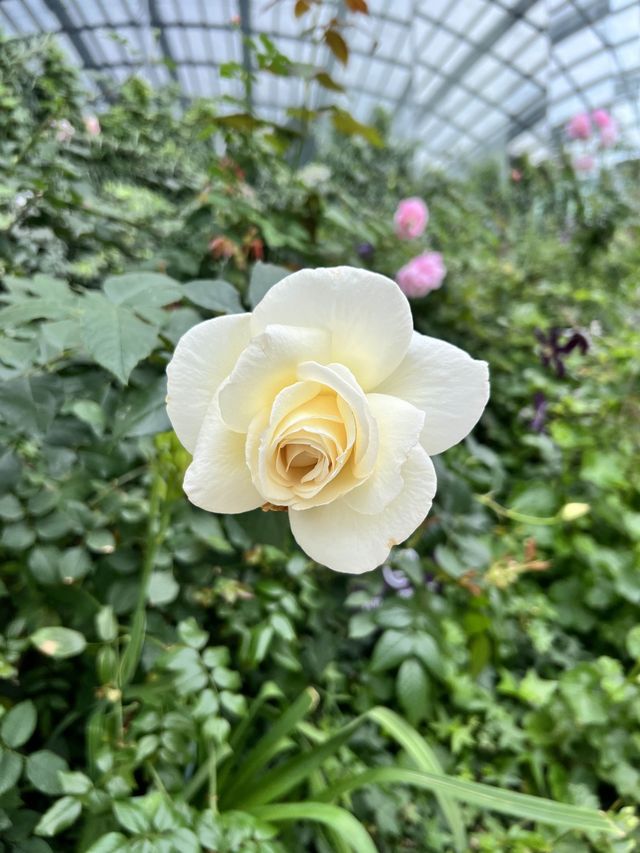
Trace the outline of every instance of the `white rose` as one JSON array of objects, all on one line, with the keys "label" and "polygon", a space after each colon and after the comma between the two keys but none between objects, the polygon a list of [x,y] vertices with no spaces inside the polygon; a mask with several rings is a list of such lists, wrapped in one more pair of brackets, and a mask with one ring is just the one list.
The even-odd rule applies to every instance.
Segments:
[{"label": "white rose", "polygon": [[194,504],[213,513],[239,513],[258,508],[287,508],[293,534],[301,548],[316,561],[338,571],[360,574],[384,563],[392,547],[407,538],[427,516],[436,490],[436,475],[430,458],[462,440],[479,420],[489,396],[488,366],[451,344],[413,332],[410,305],[394,281],[363,269],[340,267],[329,269],[301,270],[273,286],[251,314],[223,316],[197,324],[181,338],[168,368],[168,415],[181,442],[194,457],[184,479],[185,492]]}]

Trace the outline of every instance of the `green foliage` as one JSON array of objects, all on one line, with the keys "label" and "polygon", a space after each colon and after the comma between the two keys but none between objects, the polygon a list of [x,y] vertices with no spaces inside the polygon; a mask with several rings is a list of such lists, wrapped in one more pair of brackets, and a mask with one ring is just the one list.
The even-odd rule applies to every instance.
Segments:
[{"label": "green foliage", "polygon": [[[295,163],[309,111],[290,116],[301,124],[282,129],[247,112],[221,117],[218,104],[198,103],[179,116],[172,92],[153,93],[142,81],[130,80],[100,117],[102,134],[90,139],[81,126],[92,106],[51,42],[3,42],[0,52],[0,267],[0,851],[282,851],[450,850],[631,853],[639,844],[640,746],[637,735],[640,705],[638,395],[640,221],[630,162],[590,183],[578,182],[567,164],[519,165],[523,178],[514,184],[489,165],[462,181],[432,173],[414,176],[408,150],[368,145],[365,133],[331,139],[303,171]],[[170,431],[164,408],[164,369],[180,334],[204,318],[251,309],[286,272],[305,266],[364,263],[390,276],[423,246],[396,240],[391,223],[396,201],[404,195],[422,195],[430,205],[429,244],[444,253],[449,271],[443,289],[412,305],[419,330],[457,343],[492,365],[492,399],[484,419],[467,443],[436,459],[440,490],[432,514],[407,544],[394,550],[386,572],[351,578],[315,566],[295,548],[285,519],[273,512],[215,518],[189,505],[180,487],[189,458]],[[254,46],[262,71],[319,80],[317,68],[294,69],[269,41]],[[583,335],[589,349],[560,353],[551,333]],[[59,142],[52,122],[67,119],[77,128],[72,141]],[[375,118],[376,136],[387,138],[388,121]],[[372,244],[365,261],[356,254],[360,243]],[[225,69],[250,87],[240,68]]]}]

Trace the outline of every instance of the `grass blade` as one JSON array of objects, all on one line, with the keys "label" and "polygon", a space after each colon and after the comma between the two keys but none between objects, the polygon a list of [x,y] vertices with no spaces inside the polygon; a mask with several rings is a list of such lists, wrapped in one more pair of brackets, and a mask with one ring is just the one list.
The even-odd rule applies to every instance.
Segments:
[{"label": "grass blade", "polygon": [[323,824],[339,834],[355,853],[376,853],[376,848],[369,834],[362,824],[347,811],[339,807],[316,802],[306,802],[304,803],[288,803],[257,806],[248,810],[256,817],[267,822],[279,823],[285,821],[311,821]]},{"label": "grass blade", "polygon": [[283,699],[283,694],[279,687],[273,682],[266,682],[261,688],[258,694],[249,706],[246,714],[233,731],[228,742],[231,752],[227,758],[221,762],[218,775],[220,788],[224,789],[227,780],[232,769],[236,764],[239,757],[243,754],[244,748],[251,731],[251,726],[257,715],[265,703],[272,699]]},{"label": "grass blade", "polygon": [[[419,733],[395,712],[383,707],[375,707],[365,715],[374,721],[392,737],[401,746],[414,762],[419,770],[439,775],[444,775],[444,771],[437,757],[429,745]],[[441,791],[435,791],[438,802],[453,836],[455,846],[458,851],[466,851],[468,847],[463,817],[457,802],[452,798]]]},{"label": "grass blade", "polygon": [[356,729],[362,724],[363,718],[359,717],[339,730],[336,734],[309,750],[301,753],[281,764],[260,778],[254,781],[252,785],[245,790],[238,803],[234,803],[235,807],[244,808],[255,807],[269,803],[287,793],[305,779],[309,777],[325,760],[336,752],[348,741]]},{"label": "grass blade", "polygon": [[[223,800],[224,808],[228,808],[230,803],[235,804],[236,796],[241,793],[243,787],[248,781],[250,788],[254,786],[256,773],[278,752],[280,743],[315,706],[319,698],[317,691],[309,686],[271,727],[269,731],[248,754],[242,765],[242,769],[234,776],[233,781],[225,792]],[[245,798],[241,797],[243,803]]]},{"label": "grass blade", "polygon": [[543,798],[497,788],[488,785],[425,772],[392,767],[372,769],[340,781],[315,797],[322,802],[334,800],[343,794],[367,785],[377,784],[404,784],[447,795],[455,799],[484,809],[497,811],[521,819],[555,825],[566,830],[576,830],[624,835],[605,814],[592,809],[556,802]]}]

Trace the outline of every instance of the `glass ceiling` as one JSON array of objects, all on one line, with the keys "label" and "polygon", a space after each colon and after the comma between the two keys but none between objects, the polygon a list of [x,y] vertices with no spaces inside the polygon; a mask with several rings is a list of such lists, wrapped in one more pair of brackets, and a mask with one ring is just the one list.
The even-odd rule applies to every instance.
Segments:
[{"label": "glass ceiling", "polygon": [[310,18],[295,19],[292,0],[0,0],[0,28],[11,37],[54,32],[75,63],[84,68],[88,81],[99,96],[108,97],[109,87],[136,72],[156,86],[177,81],[186,97],[240,95],[238,81],[221,78],[216,69],[228,61],[243,62],[243,34],[266,33],[289,59],[322,66],[347,89],[344,95],[326,91],[317,84],[260,73],[252,95],[257,114],[286,123],[286,108],[334,103],[347,107],[358,120],[369,121],[373,107],[384,106],[393,116],[393,131],[397,138],[417,141],[421,159],[441,165],[473,161],[495,150],[526,151],[543,156],[558,137],[567,119],[576,113],[603,107],[612,111],[620,127],[627,150],[640,150],[640,3],[636,0],[368,0],[370,16],[351,15],[342,0],[321,4],[326,17],[335,15],[352,25],[345,32],[351,59],[344,68],[323,44],[315,43],[307,32]]}]

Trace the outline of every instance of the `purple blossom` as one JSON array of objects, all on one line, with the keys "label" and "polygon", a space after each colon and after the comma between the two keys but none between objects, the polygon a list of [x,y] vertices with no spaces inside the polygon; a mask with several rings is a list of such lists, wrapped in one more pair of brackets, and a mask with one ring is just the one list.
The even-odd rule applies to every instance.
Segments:
[{"label": "purple blossom", "polygon": [[557,327],[552,327],[547,334],[538,329],[535,330],[535,335],[541,345],[539,353],[542,364],[554,370],[558,378],[563,378],[566,374],[566,368],[563,359],[575,349],[578,349],[583,356],[589,348],[589,342],[583,333],[574,329],[563,330]]},{"label": "purple blossom", "polygon": [[375,251],[375,247],[369,242],[362,242],[356,247],[356,251],[359,257],[363,260],[368,261],[372,261]]}]

